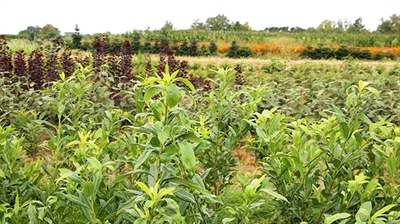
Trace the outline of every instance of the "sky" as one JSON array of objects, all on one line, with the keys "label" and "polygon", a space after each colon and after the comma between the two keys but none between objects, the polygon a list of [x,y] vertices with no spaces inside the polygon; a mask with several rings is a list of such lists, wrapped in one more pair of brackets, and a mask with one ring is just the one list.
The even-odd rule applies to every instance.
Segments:
[{"label": "sky", "polygon": [[0,0],[0,34],[18,34],[19,31],[24,30],[29,26],[37,26],[42,27],[49,23],[59,29],[62,35],[66,32],[73,32],[77,23],[82,34],[89,34],[109,32],[114,33],[124,33],[136,30],[158,30],[168,21],[172,22],[174,29],[188,29],[195,20],[205,23],[207,18],[214,17],[222,13],[232,22],[239,21],[242,25],[247,21],[253,30],[262,30],[268,27],[299,27],[303,28],[316,27],[324,20],[332,20],[336,22],[340,19],[353,22],[361,16],[363,23],[368,30],[375,31],[382,18],[386,20],[393,14],[400,15],[400,0],[201,0],[78,0]]}]

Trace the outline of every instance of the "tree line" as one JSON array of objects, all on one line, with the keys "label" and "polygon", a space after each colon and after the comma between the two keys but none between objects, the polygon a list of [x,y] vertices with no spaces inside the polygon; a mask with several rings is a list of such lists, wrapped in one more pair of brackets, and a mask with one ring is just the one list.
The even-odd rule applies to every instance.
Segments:
[{"label": "tree line", "polygon": [[[366,29],[361,17],[352,22],[346,19],[337,21],[329,20],[324,20],[316,27],[303,28],[298,26],[294,27],[290,27],[286,26],[282,27],[267,27],[261,31],[270,32],[305,32],[312,33],[316,32],[327,33],[336,33],[340,32],[357,33],[368,33],[372,31]],[[205,22],[202,22],[198,19],[191,24],[190,29],[194,31],[198,30],[215,31],[251,31],[253,30],[248,22],[242,23],[238,21],[230,21],[224,14],[219,14],[214,17],[207,18]],[[30,26],[26,29],[19,32],[17,36],[32,39],[39,36],[43,38],[52,39],[61,36],[59,29],[50,24],[47,24],[43,27],[35,26]],[[400,15],[394,14],[387,19],[382,19],[376,30],[372,32],[385,33],[400,33]],[[166,21],[162,28],[159,30],[166,32],[175,30],[172,21]],[[76,26],[75,31],[78,30]],[[74,32],[69,33],[73,34]]]}]

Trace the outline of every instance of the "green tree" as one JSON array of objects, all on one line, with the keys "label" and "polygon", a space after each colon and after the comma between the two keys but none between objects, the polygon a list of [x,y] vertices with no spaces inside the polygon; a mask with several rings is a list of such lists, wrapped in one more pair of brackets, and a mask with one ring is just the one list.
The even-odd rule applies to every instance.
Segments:
[{"label": "green tree", "polygon": [[72,34],[72,40],[71,49],[79,49],[81,48],[81,44],[82,36],[79,32],[79,28],[77,24],[76,24],[75,28],[75,32],[76,33]]},{"label": "green tree", "polygon": [[336,24],[335,29],[335,31],[342,32],[347,31],[347,30],[350,26],[351,25],[349,21],[347,19],[343,20],[339,19]]},{"label": "green tree", "polygon": [[235,31],[251,31],[251,27],[250,27],[248,22],[244,23],[246,24],[241,24],[238,20],[237,22],[232,22],[231,25],[231,29]]},{"label": "green tree", "polygon": [[192,56],[197,56],[198,54],[197,50],[198,50],[197,42],[196,38],[193,38],[191,41],[189,48],[189,55]]},{"label": "green tree", "polygon": [[133,34],[133,39],[131,49],[131,53],[135,54],[139,53],[139,52],[141,49],[140,36],[139,32],[135,31]]},{"label": "green tree", "polygon": [[212,31],[221,31],[228,30],[230,26],[229,21],[225,15],[222,15],[218,14],[217,16],[208,18],[206,21],[206,28]]},{"label": "green tree", "polygon": [[191,29],[196,30],[205,30],[207,29],[205,24],[203,22],[199,22],[199,19],[196,19],[191,25]]},{"label": "green tree", "polygon": [[229,49],[228,48],[227,56],[231,58],[235,58],[239,57],[238,50],[239,52],[239,44],[238,46],[235,40],[234,41],[233,40]]},{"label": "green tree", "polygon": [[211,55],[216,55],[216,53],[218,49],[218,47],[214,41],[212,41],[210,42],[209,51]]},{"label": "green tree", "polygon": [[36,36],[40,34],[42,29],[42,28],[38,26],[34,27],[32,26],[28,26],[26,30],[23,30],[18,33],[19,36],[27,36],[29,40],[34,40]]},{"label": "green tree", "polygon": [[336,26],[335,22],[330,20],[324,20],[317,28],[316,30],[320,32],[331,33],[335,30],[335,26]]},{"label": "green tree", "polygon": [[188,42],[186,38],[185,37],[182,43],[179,48],[179,55],[189,55],[189,49]]},{"label": "green tree", "polygon": [[41,30],[41,34],[47,38],[55,38],[55,37],[60,35],[60,31],[58,30],[59,29],[50,24],[46,24]]},{"label": "green tree", "polygon": [[368,31],[365,29],[365,25],[362,24],[362,18],[360,17],[357,19],[356,19],[354,23],[350,25],[348,29],[346,30],[349,32],[357,33],[362,32]]},{"label": "green tree", "polygon": [[152,52],[152,48],[150,38],[149,34],[148,37],[147,35],[144,43],[143,46],[143,51],[147,53],[151,53]]},{"label": "green tree", "polygon": [[394,14],[387,20],[381,19],[381,23],[382,24],[378,25],[377,31],[383,33],[396,33],[400,32],[400,15],[398,16],[395,14]]},{"label": "green tree", "polygon": [[161,31],[165,32],[169,32],[173,30],[174,29],[173,24],[171,21],[166,21],[164,25],[161,29]]}]

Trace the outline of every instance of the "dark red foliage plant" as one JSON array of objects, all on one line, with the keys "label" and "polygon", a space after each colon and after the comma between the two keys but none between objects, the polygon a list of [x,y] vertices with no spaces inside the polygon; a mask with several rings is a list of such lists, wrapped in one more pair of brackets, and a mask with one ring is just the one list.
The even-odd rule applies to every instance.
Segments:
[{"label": "dark red foliage plant", "polygon": [[19,50],[21,51],[16,51],[14,57],[14,64],[13,81],[16,82],[21,82],[22,84],[22,88],[26,90],[27,88],[28,90],[27,80],[28,82],[28,76],[26,64],[25,55],[23,50]]},{"label": "dark red foliage plant", "polygon": [[131,49],[131,45],[129,41],[130,40],[125,40],[122,47],[121,52],[122,50],[122,74],[124,83],[127,83],[133,79],[132,70],[132,56],[130,55]]},{"label": "dark red foliage plant", "polygon": [[55,39],[55,40],[51,41],[53,42],[53,44],[50,48],[49,46],[47,53],[48,52],[46,60],[46,64],[47,70],[46,80],[47,82],[51,82],[55,81],[59,79],[59,71],[60,73],[58,66],[60,64],[59,61],[58,52],[60,49],[60,45],[59,41]]},{"label": "dark red foliage plant", "polygon": [[33,87],[36,91],[42,88],[44,80],[42,79],[44,78],[43,73],[43,54],[39,53],[39,51],[38,50],[34,50],[31,54],[28,60],[29,68],[28,67],[29,73],[29,79],[30,83],[33,83]]},{"label": "dark red foliage plant", "polygon": [[4,35],[0,35],[0,75],[4,76],[5,77],[11,77],[11,73],[13,68],[12,64],[12,60],[11,53],[8,46],[7,45],[6,36]]},{"label": "dark red foliage plant", "polygon": [[[106,38],[104,34],[101,34],[101,35],[97,40],[94,45],[96,49],[96,52],[94,62],[94,66],[95,72],[98,76],[101,71],[101,68],[105,60],[106,49],[105,42],[106,44],[105,39]],[[99,77],[95,78],[98,79],[99,79]]]},{"label": "dark red foliage plant", "polygon": [[74,71],[74,63],[73,59],[71,55],[71,51],[68,49],[67,49],[61,54],[60,58],[62,69],[65,75],[65,77],[68,77],[72,75]]}]

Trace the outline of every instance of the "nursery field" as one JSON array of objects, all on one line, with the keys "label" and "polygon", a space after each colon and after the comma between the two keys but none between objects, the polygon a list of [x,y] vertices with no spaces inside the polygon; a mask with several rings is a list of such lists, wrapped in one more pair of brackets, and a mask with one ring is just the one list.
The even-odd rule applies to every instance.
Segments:
[{"label": "nursery field", "polygon": [[0,44],[0,223],[24,223],[253,223],[400,223],[400,155],[400,65],[394,61],[325,60],[233,59],[214,57],[199,58],[175,56],[172,51],[162,47],[159,54],[131,54],[131,42],[124,41],[120,51],[107,54],[104,36],[100,37],[93,54],[72,51],[62,47],[56,40],[45,46],[39,45],[29,51],[11,50],[3,35]]}]

